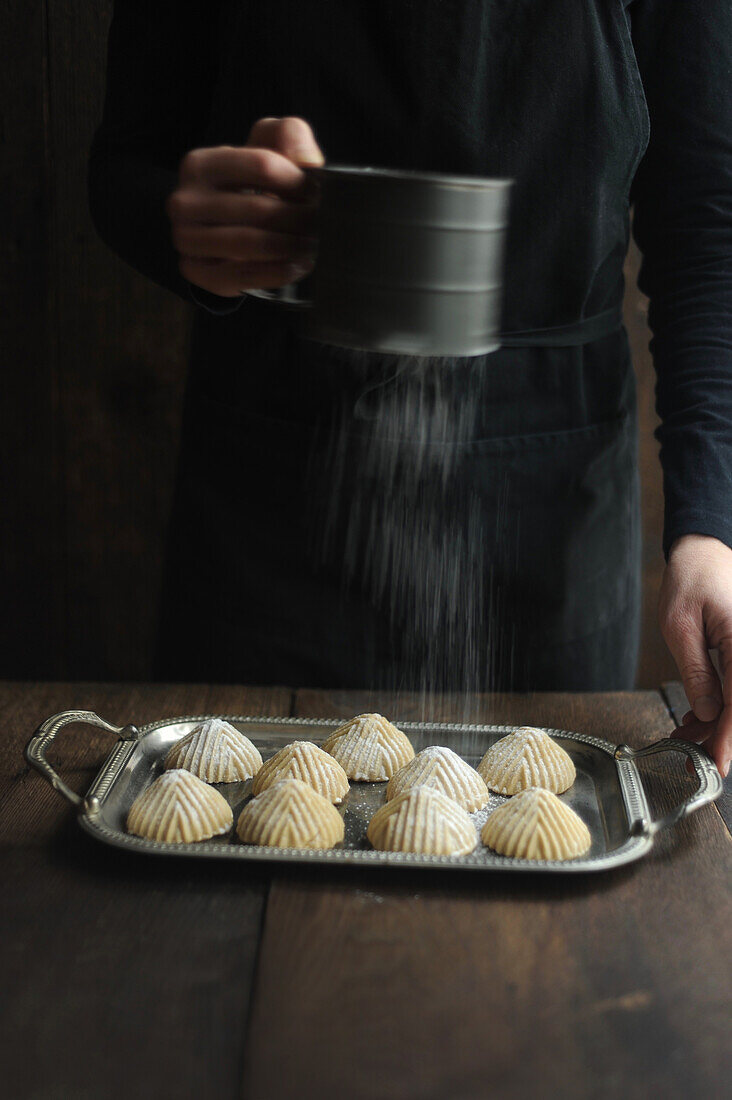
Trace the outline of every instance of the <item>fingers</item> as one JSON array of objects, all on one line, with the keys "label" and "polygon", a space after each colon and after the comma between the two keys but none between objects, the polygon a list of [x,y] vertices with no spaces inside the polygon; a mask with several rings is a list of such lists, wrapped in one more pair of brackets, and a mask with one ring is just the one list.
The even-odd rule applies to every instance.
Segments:
[{"label": "fingers", "polygon": [[692,741],[696,743],[700,743],[706,741],[715,732],[717,725],[716,721],[704,723],[697,720],[691,710],[682,720],[682,725],[674,731],[674,736],[684,740]]},{"label": "fingers", "polygon": [[186,154],[180,165],[179,180],[181,187],[198,186],[223,190],[240,190],[244,188],[255,188],[274,193],[295,201],[302,199],[307,191],[307,180],[300,168],[284,155],[269,148],[221,147],[195,149]]},{"label": "fingers", "polygon": [[[713,759],[723,777],[728,776],[732,757],[732,637],[719,641],[718,650],[721,664],[723,704],[716,718],[709,721],[700,721],[693,710],[686,713],[682,719],[682,725],[676,730],[674,735],[682,739],[702,744]],[[690,690],[685,681],[685,691],[690,698]]]},{"label": "fingers", "polygon": [[716,731],[709,739],[705,746],[712,757],[721,775],[726,778],[729,774],[732,757],[732,707],[725,707],[717,723]]},{"label": "fingers", "polygon": [[171,221],[173,244],[178,252],[180,273],[191,283],[221,296],[233,297],[248,289],[273,288],[292,282],[312,269],[317,239],[317,183],[297,165],[319,165],[325,162],[309,125],[302,118],[279,118],[263,118],[254,123],[246,147],[221,146],[191,150],[180,163],[179,186],[169,197],[166,208]]},{"label": "fingers", "polygon": [[691,710],[683,716],[681,726],[674,730],[673,736],[679,739],[701,743],[714,760],[722,776],[728,776],[732,754],[732,707],[726,704],[717,720],[705,723],[698,721]]},{"label": "fingers", "polygon": [[[686,717],[679,735],[694,740],[702,740],[723,775],[727,773],[732,752],[732,548],[710,536],[686,534],[672,544],[662,582],[659,603],[661,629],[681,672],[686,693],[692,704],[693,718]],[[716,650],[720,660],[720,673],[715,672],[708,649]]]},{"label": "fingers", "polygon": [[182,276],[190,283],[221,297],[236,298],[248,290],[259,289],[273,289],[287,285],[305,276],[313,267],[313,263],[269,262],[257,262],[240,263],[229,261],[215,261],[182,256],[179,261],[179,269]]},{"label": "fingers", "polygon": [[274,232],[247,226],[204,226],[173,223],[172,230],[173,243],[180,254],[196,259],[235,260],[244,262],[283,261],[292,263],[312,259],[315,252],[315,241],[309,238]]},{"label": "fingers", "polygon": [[701,722],[710,722],[717,718],[723,706],[722,690],[718,676],[710,658],[701,614],[690,614],[671,609],[661,623],[662,633],[680,672],[687,697],[691,704],[694,715]]},{"label": "fingers", "polygon": [[254,125],[247,140],[246,146],[257,146],[275,150],[295,163],[304,166],[322,166],[326,161],[316,141],[311,128],[304,119],[296,117],[275,118],[269,117],[258,120]]},{"label": "fingers", "polygon": [[732,754],[732,637],[725,637],[718,643],[718,651],[720,657],[723,687],[724,707],[716,723],[716,729],[708,742],[707,747],[723,776],[728,776]]},{"label": "fingers", "polygon": [[193,189],[182,190],[178,189],[168,197],[166,208],[171,221],[182,224],[217,225],[248,225],[282,233],[310,236],[315,234],[317,227],[317,208],[314,204],[292,203],[270,195],[257,195],[238,192],[208,191]]}]

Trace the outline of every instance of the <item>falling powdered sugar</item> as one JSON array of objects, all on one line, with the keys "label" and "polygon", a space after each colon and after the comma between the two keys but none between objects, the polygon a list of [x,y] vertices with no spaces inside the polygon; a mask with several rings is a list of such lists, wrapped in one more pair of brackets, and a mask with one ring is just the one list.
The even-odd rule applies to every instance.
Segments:
[{"label": "falling powdered sugar", "polygon": [[322,474],[327,478],[328,492],[318,495],[329,500],[319,530],[318,558],[328,566],[336,565],[348,590],[363,594],[388,630],[388,646],[381,642],[376,682],[366,685],[380,690],[418,692],[422,722],[432,718],[432,694],[442,691],[458,693],[462,721],[475,720],[468,695],[491,689],[493,598],[489,546],[501,517],[491,516],[491,532],[470,465],[479,422],[485,357],[458,359],[378,356],[350,351],[346,356],[353,376],[361,375],[361,387],[350,392],[330,426]]}]

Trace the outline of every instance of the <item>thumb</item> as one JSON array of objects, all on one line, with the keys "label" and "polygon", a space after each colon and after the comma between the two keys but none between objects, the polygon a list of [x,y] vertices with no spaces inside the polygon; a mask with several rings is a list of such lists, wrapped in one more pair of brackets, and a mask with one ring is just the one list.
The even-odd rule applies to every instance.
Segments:
[{"label": "thumb", "polygon": [[662,626],[664,637],[680,672],[686,694],[696,718],[702,722],[710,722],[717,718],[723,706],[722,690],[718,675],[710,659],[701,614],[698,619],[673,612]]},{"label": "thumb", "polygon": [[322,166],[325,162],[325,158],[316,141],[311,127],[304,119],[297,117],[280,118],[268,117],[257,121],[251,129],[246,145],[272,149],[282,154],[299,166]]}]

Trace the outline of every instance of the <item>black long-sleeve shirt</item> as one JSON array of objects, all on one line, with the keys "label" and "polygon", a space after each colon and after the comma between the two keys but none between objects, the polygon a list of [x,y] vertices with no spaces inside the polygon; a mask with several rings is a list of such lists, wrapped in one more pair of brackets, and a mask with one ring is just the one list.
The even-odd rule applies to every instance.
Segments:
[{"label": "black long-sleeve shirt", "polygon": [[[253,122],[263,115],[301,114],[312,122],[327,155],[341,162],[502,175],[512,174],[510,103],[532,79],[556,44],[537,42],[537,56],[517,59],[516,84],[495,89],[478,48],[501,5],[462,0],[460,4],[368,3],[321,4],[143,3],[139,0],[118,0],[110,36],[107,92],[103,121],[94,141],[90,169],[90,205],[100,235],[133,267],[187,299],[191,288],[179,274],[163,203],[176,184],[179,160],[188,149],[202,145],[244,142]],[[648,145],[621,199],[635,206],[634,232],[644,257],[638,285],[649,296],[666,506],[664,549],[684,533],[706,533],[732,544],[732,3],[722,0],[607,0],[607,21],[612,33],[625,20],[637,64],[638,86],[621,89],[639,134],[650,122]],[[561,242],[608,217],[601,188],[590,192],[575,171],[577,192],[569,195],[567,220],[556,219],[555,236],[536,240],[536,254],[508,273],[506,329],[560,324],[573,316],[573,301],[591,314],[607,307],[617,287],[598,279],[584,301]],[[420,40],[411,69],[389,52],[400,28],[409,43],[417,26]],[[522,316],[520,287],[530,261],[536,273],[532,316]],[[540,152],[547,174],[561,172],[552,159],[551,133]],[[486,122],[486,103],[502,103],[501,125]],[[545,72],[545,97],[560,100],[561,77],[553,90]],[[378,33],[386,43],[378,57],[367,46]],[[604,257],[587,255],[587,270],[599,270]],[[579,106],[572,123],[586,142]],[[553,299],[543,297],[541,287],[551,283]],[[217,300],[223,312],[233,308],[228,301]],[[571,192],[570,174],[561,183]]]}]

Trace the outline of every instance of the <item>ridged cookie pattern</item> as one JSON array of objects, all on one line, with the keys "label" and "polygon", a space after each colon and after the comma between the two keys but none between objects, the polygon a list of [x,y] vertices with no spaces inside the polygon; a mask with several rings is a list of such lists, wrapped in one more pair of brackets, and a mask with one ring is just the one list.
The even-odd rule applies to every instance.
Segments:
[{"label": "ridged cookie pattern", "polygon": [[473,812],[485,806],[489,802],[490,793],[482,777],[453,750],[442,746],[430,746],[417,753],[413,760],[404,766],[389,780],[386,798],[390,800],[413,787],[423,785],[437,790],[451,798],[468,812]]},{"label": "ridged cookie pattern", "polygon": [[390,779],[399,769],[415,757],[414,748],[404,733],[379,713],[367,713],[356,716],[333,732],[323,743],[323,748],[341,764],[349,779],[356,781],[384,781]]},{"label": "ridged cookie pattern", "polygon": [[243,843],[286,848],[309,849],[329,849],[344,839],[344,821],[332,803],[307,784],[297,779],[283,779],[269,787],[246,804],[239,817],[236,832]]},{"label": "ridged cookie pattern", "polygon": [[262,765],[261,754],[251,740],[226,721],[213,718],[196,727],[172,746],[165,759],[165,769],[182,768],[210,783],[225,783],[249,780],[258,772]]},{"label": "ridged cookie pattern", "polygon": [[565,791],[575,782],[576,772],[571,757],[547,734],[541,730],[530,727],[520,727],[494,744],[486,753],[478,765],[478,771],[490,789],[500,794],[511,795],[530,787],[541,787],[559,794]]},{"label": "ridged cookie pattern", "polygon": [[331,755],[312,742],[297,741],[285,746],[263,764],[256,777],[252,786],[252,794],[257,795],[278,781],[290,778],[302,781],[333,803],[341,802],[349,790],[348,778],[343,768]]},{"label": "ridged cookie pattern", "polygon": [[588,828],[577,813],[559,799],[553,792],[540,788],[528,788],[492,812],[482,830],[481,837],[484,844],[500,854],[522,859],[563,861],[584,855],[591,847],[591,836]]},{"label": "ridged cookie pattern", "polygon": [[367,836],[372,845],[379,850],[447,856],[470,854],[477,846],[478,838],[476,830],[467,812],[449,797],[430,787],[419,786],[404,792],[382,806],[374,813],[367,830]]},{"label": "ridged cookie pattern", "polygon": [[156,841],[174,843],[198,842],[227,832],[233,824],[233,815],[231,807],[217,790],[185,769],[167,770],[157,779],[134,801],[127,818],[127,828],[130,833]]}]

